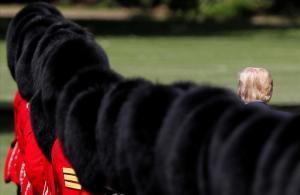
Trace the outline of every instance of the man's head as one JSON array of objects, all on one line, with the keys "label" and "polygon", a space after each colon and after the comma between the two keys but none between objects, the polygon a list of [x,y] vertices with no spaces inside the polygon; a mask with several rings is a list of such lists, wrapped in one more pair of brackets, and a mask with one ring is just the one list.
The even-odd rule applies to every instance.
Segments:
[{"label": "man's head", "polygon": [[242,100],[246,103],[248,103],[254,101],[262,101],[266,103],[269,102],[272,96],[273,88],[273,81],[270,72],[263,68],[247,67],[241,71],[239,75],[238,90],[238,94]]}]

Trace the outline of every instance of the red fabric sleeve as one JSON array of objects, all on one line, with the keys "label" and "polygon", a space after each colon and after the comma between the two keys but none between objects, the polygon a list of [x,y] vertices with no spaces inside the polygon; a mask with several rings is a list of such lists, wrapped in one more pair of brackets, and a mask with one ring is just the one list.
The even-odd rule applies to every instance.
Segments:
[{"label": "red fabric sleeve", "polygon": [[52,151],[52,164],[55,181],[56,186],[58,194],[71,195],[87,195],[91,194],[82,189],[81,185],[79,183],[78,179],[74,170],[62,151],[61,143],[60,143],[59,139],[56,139],[53,146]]}]

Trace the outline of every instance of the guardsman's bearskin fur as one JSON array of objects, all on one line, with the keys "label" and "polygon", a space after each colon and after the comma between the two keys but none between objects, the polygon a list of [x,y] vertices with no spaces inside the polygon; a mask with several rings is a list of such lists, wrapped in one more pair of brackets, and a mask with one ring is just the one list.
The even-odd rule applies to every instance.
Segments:
[{"label": "guardsman's bearskin fur", "polygon": [[[227,139],[231,136],[232,130],[242,123],[248,118],[252,117],[257,114],[258,111],[257,108],[251,107],[247,107],[239,105],[233,106],[224,113],[222,117],[214,127],[214,135],[211,139],[209,145],[209,157],[208,163],[209,161],[208,170],[208,174],[209,182],[210,186],[218,186],[223,178],[219,177],[218,172],[215,167],[217,167],[219,162],[219,158],[220,152],[223,148],[224,143],[226,143]],[[215,194],[222,188],[217,187],[209,189],[210,193]]]},{"label": "guardsman's bearskin fur", "polygon": [[99,71],[98,85],[94,87],[89,87],[76,95],[75,99],[70,104],[66,120],[65,129],[65,141],[64,145],[65,149],[65,153],[73,166],[83,187],[89,191],[94,192],[101,192],[104,188],[98,184],[104,179],[99,164],[99,159],[96,151],[95,134],[98,109],[100,108],[102,99],[105,93],[114,85],[122,80],[122,77],[110,71]]},{"label": "guardsman's bearskin fur", "polygon": [[145,92],[155,86],[151,83],[148,84],[141,85],[133,90],[124,104],[121,109],[118,117],[117,126],[116,150],[116,166],[120,179],[120,184],[123,193],[128,194],[136,194],[137,190],[134,185],[133,176],[131,173],[130,164],[128,157],[130,152],[128,146],[129,144],[126,139],[129,132],[134,128],[138,128],[139,121],[136,124],[134,120],[136,116],[135,111],[140,109],[137,107],[131,107],[132,102],[140,98],[140,93]]},{"label": "guardsman's bearskin fur", "polygon": [[198,86],[194,83],[189,81],[180,81],[178,82],[173,83],[169,86],[172,87],[173,87],[179,90],[183,93],[187,91],[188,90],[192,89],[193,88]]},{"label": "guardsman's bearskin fur", "polygon": [[34,18],[38,16],[42,16],[55,17],[63,19],[63,17],[59,11],[53,6],[49,4],[40,2],[36,3],[34,3],[27,6],[23,9],[14,17],[10,23],[6,34],[7,48],[7,56],[8,66],[10,70],[12,77],[15,78],[15,66],[18,59],[17,58],[17,52],[19,49],[19,42],[23,40],[19,40],[21,36],[23,36],[21,32],[22,32],[23,27],[27,24],[27,22]]},{"label": "guardsman's bearskin fur", "polygon": [[198,85],[190,82],[178,82],[168,85],[154,84],[143,79],[130,79],[124,78],[111,70],[105,51],[94,40],[93,35],[74,23],[66,20],[54,7],[46,3],[34,3],[21,10],[10,24],[7,33],[7,47],[8,65],[12,75],[16,80],[20,93],[25,100],[30,100],[30,112],[32,125],[38,145],[50,161],[53,142],[58,135],[65,155],[73,167],[84,190],[94,193],[105,194],[107,190],[130,195],[175,195],[179,194],[194,195],[198,194],[213,195],[268,195],[295,195],[300,193],[299,181],[300,177],[300,117],[296,115],[275,111],[265,106],[260,107],[242,104],[238,97],[230,91],[222,88]]},{"label": "guardsman's bearskin fur", "polygon": [[221,88],[217,88],[206,86],[192,88],[185,93],[176,100],[173,105],[165,119],[164,123],[161,128],[159,134],[156,144],[155,155],[157,173],[159,175],[158,179],[160,180],[161,187],[166,194],[170,189],[166,189],[169,186],[165,185],[167,182],[167,172],[166,174],[167,167],[166,162],[170,153],[170,151],[173,146],[175,136],[173,135],[176,133],[177,129],[180,125],[184,119],[191,111],[194,108],[198,105],[207,100],[225,93],[227,91]]},{"label": "guardsman's bearskin fur", "polygon": [[[298,183],[300,174],[299,171],[299,165],[300,161],[299,157],[300,145],[300,131],[299,133],[300,120],[299,115],[293,118],[289,123],[282,126],[276,132],[272,138],[267,140],[268,145],[273,144],[265,150],[269,153],[266,158],[263,162],[269,169],[263,170],[268,172],[271,176],[271,181],[269,180],[270,183],[264,185],[265,189],[259,193],[262,194],[267,188],[269,192],[276,195],[283,194],[289,194],[294,195],[299,194],[300,191]],[[261,178],[258,181],[269,181],[265,179],[267,174],[265,175],[260,174]],[[256,172],[259,173],[266,173],[264,172],[259,172],[261,169]]]},{"label": "guardsman's bearskin fur", "polygon": [[[45,127],[42,131],[49,131],[55,134],[55,112],[57,99],[64,85],[68,82],[70,78],[83,68],[92,67],[97,67],[101,70],[105,70],[109,69],[108,64],[108,60],[105,53],[102,48],[95,43],[94,40],[70,31],[65,31],[60,36],[56,37],[57,41],[53,44],[49,44],[48,47],[44,48],[44,53],[37,60],[38,64],[35,66],[36,70],[35,73],[37,77],[35,82],[37,84],[36,90],[41,90],[41,95],[38,97],[42,98],[39,105],[36,104],[31,106],[41,106],[44,109],[35,109],[35,111],[39,111],[44,110],[44,114],[41,113],[31,112],[31,114],[39,116],[40,115],[45,115],[44,120],[39,120],[39,124],[32,124],[35,132],[37,126],[41,126]],[[36,137],[39,144],[49,138],[43,137]],[[46,154],[44,149],[40,147],[49,158],[50,154]],[[54,139],[49,142],[53,143]],[[44,45],[42,41],[40,45]],[[63,31],[58,31],[58,34]],[[45,34],[46,37],[49,34]],[[37,132],[35,136],[38,136]],[[50,137],[55,137],[54,135]]]},{"label": "guardsman's bearskin fur", "polygon": [[[198,185],[206,181],[207,181],[206,174],[206,170],[201,166],[207,166],[206,162],[207,154],[205,145],[206,145],[212,133],[212,128],[226,109],[234,104],[240,103],[240,101],[234,94],[230,94],[226,91],[224,91],[224,95],[220,95],[204,100],[195,107],[196,108],[191,109],[187,116],[183,119],[180,126],[178,126],[174,135],[173,144],[166,163],[167,171],[166,169],[168,184],[171,194],[206,194],[205,188],[198,189]],[[203,176],[198,182],[197,178],[197,171],[194,170],[198,170]]]},{"label": "guardsman's bearskin fur", "polygon": [[[253,179],[253,187],[252,192],[258,195],[267,194],[289,194],[296,195],[299,191],[299,185],[295,184],[299,181],[299,158],[298,154],[300,147],[299,117],[295,117],[284,121],[284,124],[280,125],[275,129],[273,129],[273,133],[265,141],[262,152],[260,152],[256,167],[255,176]],[[261,132],[256,132],[258,137]]]},{"label": "guardsman's bearskin fur", "polygon": [[[36,81],[34,87],[36,91],[41,89],[43,76],[44,67],[48,58],[49,53],[55,53],[57,47],[61,47],[65,42],[75,39],[80,39],[80,38],[84,39],[93,40],[92,35],[76,24],[72,22],[63,20],[55,23],[49,27],[42,37],[38,44],[34,54],[32,58],[33,74],[34,80]],[[106,59],[108,62],[107,58]]]},{"label": "guardsman's bearskin fur", "polygon": [[32,66],[31,61],[34,53],[37,47],[38,42],[49,26],[58,21],[58,17],[52,17],[48,15],[41,16],[37,16],[31,20],[25,25],[20,34],[20,38],[19,45],[17,52],[17,58],[15,70],[15,77],[18,88],[21,95],[25,100],[29,101],[33,96],[35,92],[33,87],[34,83],[32,73]]},{"label": "guardsman's bearskin fur", "polygon": [[[87,89],[91,87],[93,88],[98,86],[99,85],[99,81],[102,75],[102,71],[100,73],[98,68],[93,67],[91,68],[87,68],[82,70],[71,79],[70,80],[64,87],[61,93],[57,102],[56,113],[55,126],[56,134],[62,143],[65,143],[65,131],[66,119],[70,104],[76,96],[78,94]],[[64,146],[63,149],[65,149]]]},{"label": "guardsman's bearskin fur", "polygon": [[[155,175],[153,174],[155,161],[154,158],[154,147],[159,130],[168,111],[174,101],[180,93],[176,88],[160,85],[147,85],[147,86],[136,89],[122,110],[123,114],[120,124],[122,126],[119,137],[118,143],[124,151],[127,151],[119,163],[127,162],[136,192],[138,194],[159,194],[158,188],[154,185],[156,181]],[[148,174],[148,178],[144,176]]]},{"label": "guardsman's bearskin fur", "polygon": [[[252,190],[255,174],[260,153],[266,141],[272,134],[277,127],[284,123],[289,119],[271,112],[263,110],[259,111],[256,114],[247,119],[237,126],[232,129],[230,134],[219,152],[219,156],[217,160],[219,163],[215,167],[215,173],[214,177],[221,178],[226,178],[226,181],[222,181],[215,190],[221,190],[223,194],[230,194],[234,193],[243,194],[250,194]],[[235,167],[232,169],[229,167]]]},{"label": "guardsman's bearskin fur", "polygon": [[103,172],[103,177],[107,179],[103,185],[107,185],[117,191],[121,191],[118,179],[118,173],[117,175],[115,160],[116,162],[116,146],[117,126],[117,122],[119,115],[121,109],[126,101],[133,90],[142,85],[147,85],[151,84],[143,79],[130,79],[118,83],[115,87],[112,88],[107,92],[103,98],[101,106],[99,110],[98,115],[96,130],[96,143],[99,160],[99,167],[101,167]]},{"label": "guardsman's bearskin fur", "polygon": [[47,123],[43,123],[42,121],[46,121],[47,119],[46,113],[42,105],[41,98],[41,91],[38,91],[33,97],[30,102],[30,116],[33,130],[34,130],[35,137],[37,138],[37,142],[40,148],[49,161],[51,161],[51,151],[53,143],[55,139],[55,133],[54,135],[52,131],[45,131],[45,129],[49,130],[49,127]]}]

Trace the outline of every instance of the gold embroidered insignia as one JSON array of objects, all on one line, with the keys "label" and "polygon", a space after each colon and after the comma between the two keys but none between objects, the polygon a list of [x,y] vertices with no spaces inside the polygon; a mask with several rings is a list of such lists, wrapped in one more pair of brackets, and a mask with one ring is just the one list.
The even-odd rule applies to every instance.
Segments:
[{"label": "gold embroidered insignia", "polygon": [[65,186],[72,189],[81,190],[82,188],[80,184],[79,183],[78,179],[74,170],[75,169],[63,167],[63,173]]}]

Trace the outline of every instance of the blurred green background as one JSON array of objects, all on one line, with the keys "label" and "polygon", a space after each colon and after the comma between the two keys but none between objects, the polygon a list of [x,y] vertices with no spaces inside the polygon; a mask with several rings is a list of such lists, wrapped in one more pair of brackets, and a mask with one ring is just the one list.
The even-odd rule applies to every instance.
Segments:
[{"label": "blurred green background", "polygon": [[[300,8],[300,3],[296,0],[286,1],[280,0],[145,0],[62,0],[53,2],[63,13],[66,17],[76,21],[95,33],[97,40],[107,52],[113,69],[126,76],[138,76],[147,78],[155,82],[169,83],[180,80],[191,80],[201,84],[207,83],[222,86],[236,91],[238,72],[246,66],[254,66],[265,67],[272,73],[274,81],[273,105],[287,105],[296,106],[300,105],[300,94],[298,90],[300,67],[300,21],[298,13]],[[12,184],[3,184],[3,171],[4,159],[13,135],[12,131],[13,127],[11,104],[16,89],[16,85],[8,72],[6,57],[5,32],[9,21],[14,15],[19,10],[30,1],[20,0],[0,1],[0,155],[0,194],[15,194],[17,188]]]},{"label": "blurred green background", "polygon": [[[263,30],[252,32],[245,31],[237,34],[213,36],[183,36],[179,37],[173,36],[139,37],[137,36],[102,36],[97,37],[97,41],[102,45],[107,52],[113,69],[127,76],[141,76],[159,82],[168,83],[178,80],[192,80],[199,83],[209,83],[231,88],[235,91],[237,84],[238,72],[243,68],[247,66],[261,66],[270,70],[274,78],[274,94],[272,100],[272,104],[296,104],[300,102],[300,93],[297,93],[297,83],[299,83],[300,63],[300,29],[294,29],[283,32],[280,30]],[[4,41],[0,41],[0,45],[1,49],[0,58],[1,59],[0,70],[1,85],[0,90],[0,100],[3,102],[11,102],[13,98],[16,87],[15,83],[11,78],[6,66]]]}]

